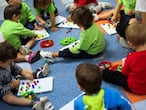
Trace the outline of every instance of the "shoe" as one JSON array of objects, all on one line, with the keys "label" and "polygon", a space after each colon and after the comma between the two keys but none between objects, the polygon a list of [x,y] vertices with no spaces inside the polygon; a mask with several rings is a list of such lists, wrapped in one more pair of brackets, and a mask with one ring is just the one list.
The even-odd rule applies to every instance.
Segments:
[{"label": "shoe", "polygon": [[44,110],[55,110],[55,109],[51,102],[48,101],[45,105],[44,108]]},{"label": "shoe", "polygon": [[21,54],[26,55],[28,55],[31,51],[29,48],[23,45],[21,46],[20,46],[19,50]]},{"label": "shoe", "polygon": [[99,20],[99,16],[96,14],[92,14],[94,18],[94,21],[98,21]]},{"label": "shoe", "polygon": [[35,73],[34,74],[34,78],[36,78],[37,79],[46,77],[48,75],[50,71],[49,67],[47,63],[46,62],[43,66],[43,67],[37,69]]},{"label": "shoe", "polygon": [[101,5],[102,9],[112,8],[113,7],[111,3],[107,2],[99,2],[99,5]]},{"label": "shoe", "polygon": [[[44,109],[45,107],[45,105],[48,101],[49,103],[48,97],[46,96],[44,97],[40,97],[38,101],[37,99],[37,102],[33,102],[35,103],[32,108],[32,110],[46,110]],[[47,110],[49,110],[49,109],[45,109]],[[52,109],[50,109],[50,110],[51,110]]]},{"label": "shoe", "polygon": [[120,43],[122,47],[126,48],[130,48],[130,47],[126,40],[122,37],[119,38],[119,43]]},{"label": "shoe", "polygon": [[102,11],[102,9],[101,5],[98,5],[92,8],[94,9],[92,11],[97,14],[98,13]]},{"label": "shoe", "polygon": [[69,3],[65,5],[65,10],[70,11],[68,12],[72,11],[73,3]]},{"label": "shoe", "polygon": [[53,59],[52,54],[53,53],[49,52],[40,51],[40,55],[44,58],[46,62],[52,62],[53,64],[54,61],[54,57]]},{"label": "shoe", "polygon": [[31,53],[29,54],[28,61],[30,63],[34,63],[34,62],[39,60],[41,56],[40,55],[40,51],[36,51],[38,52]]}]

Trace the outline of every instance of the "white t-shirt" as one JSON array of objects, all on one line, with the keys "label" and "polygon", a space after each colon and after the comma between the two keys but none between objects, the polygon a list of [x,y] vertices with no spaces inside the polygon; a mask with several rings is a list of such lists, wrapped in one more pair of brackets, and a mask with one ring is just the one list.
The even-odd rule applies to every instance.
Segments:
[{"label": "white t-shirt", "polygon": [[137,0],[136,3],[136,5],[135,10],[138,11],[142,12],[146,12],[146,0]]}]

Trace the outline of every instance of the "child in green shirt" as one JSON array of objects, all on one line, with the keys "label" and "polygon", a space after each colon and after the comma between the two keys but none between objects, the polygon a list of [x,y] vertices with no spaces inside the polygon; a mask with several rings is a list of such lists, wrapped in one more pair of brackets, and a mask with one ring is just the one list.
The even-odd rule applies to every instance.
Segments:
[{"label": "child in green shirt", "polygon": [[[22,56],[17,58],[17,61],[27,61],[31,63],[33,63],[35,61],[39,59],[40,57],[39,52],[37,52],[33,54],[29,54],[30,52],[30,48],[36,43],[35,38],[37,35],[32,31],[24,27],[23,24],[20,23],[19,20],[21,13],[21,12],[20,8],[16,5],[10,5],[6,7],[4,11],[4,19],[5,19],[2,24],[0,28],[0,32],[4,33],[3,34],[4,39],[8,42],[15,47],[16,50],[22,54]],[[25,45],[21,45],[25,43],[22,40],[21,42],[21,37],[23,37],[26,36],[30,38],[31,38]],[[35,60],[33,60],[33,62],[32,61],[33,57]]]},{"label": "child in green shirt", "polygon": [[92,13],[88,8],[84,7],[79,7],[75,9],[71,15],[72,21],[79,26],[81,30],[80,39],[79,43],[77,43],[74,47],[70,47],[61,51],[57,52],[44,52],[42,51],[40,52],[41,56],[50,59],[52,59],[57,57],[70,58],[76,59],[81,58],[93,58],[97,57],[100,53],[102,53],[105,47],[105,42],[104,35],[103,33],[95,23],[93,23],[93,18]]},{"label": "child in green shirt", "polygon": [[52,31],[56,31],[59,29],[54,25],[56,24],[55,21],[55,13],[57,9],[56,8],[54,5],[55,4],[51,1],[53,0],[33,0],[33,2],[37,18],[40,23],[44,28],[47,24],[45,20],[45,14],[44,16],[45,12],[47,17],[49,13],[51,24],[51,29]]}]

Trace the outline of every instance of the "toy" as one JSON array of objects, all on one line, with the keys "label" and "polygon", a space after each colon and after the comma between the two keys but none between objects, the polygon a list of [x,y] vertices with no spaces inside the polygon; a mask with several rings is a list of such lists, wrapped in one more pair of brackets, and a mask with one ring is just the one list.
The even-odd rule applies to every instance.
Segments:
[{"label": "toy", "polygon": [[112,63],[109,61],[103,61],[98,64],[99,68],[104,69],[111,69]]},{"label": "toy", "polygon": [[23,98],[27,98],[31,100],[35,99],[37,96],[35,92],[33,91],[29,91],[27,92],[26,92],[23,94],[22,95]]},{"label": "toy", "polygon": [[117,71],[121,72],[122,70],[122,65],[114,65],[116,66],[112,66],[111,70],[116,71]]},{"label": "toy", "polygon": [[37,35],[35,39],[37,40],[41,40],[49,37],[50,36],[49,33],[45,30],[47,29],[43,29],[41,30],[33,30],[33,33],[34,31]]},{"label": "toy", "polygon": [[52,46],[54,44],[53,40],[45,40],[40,42],[40,47],[45,48]]},{"label": "toy", "polygon": [[67,38],[63,38],[60,43],[63,45],[67,45],[72,43],[76,41],[76,38],[74,37],[65,37]]}]

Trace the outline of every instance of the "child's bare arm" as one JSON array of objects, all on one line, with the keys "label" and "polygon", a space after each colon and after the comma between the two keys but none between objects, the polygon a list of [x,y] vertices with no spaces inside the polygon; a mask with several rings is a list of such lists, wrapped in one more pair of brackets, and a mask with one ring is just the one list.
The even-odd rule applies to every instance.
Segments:
[{"label": "child's bare arm", "polygon": [[112,17],[112,21],[115,21],[118,17],[118,15],[121,9],[122,5],[123,4],[117,4],[114,10],[113,16]]},{"label": "child's bare arm", "polygon": [[19,86],[20,82],[19,78],[18,80],[15,80],[12,82],[10,84],[11,89],[16,88]]},{"label": "child's bare arm", "polygon": [[40,22],[43,27],[45,27],[46,23],[46,21],[44,21],[41,14],[38,14],[37,17],[38,21]]},{"label": "child's bare arm", "polygon": [[57,31],[59,29],[54,25],[56,25],[55,16],[55,14],[54,13],[50,13],[51,26],[51,30],[53,31]]}]

